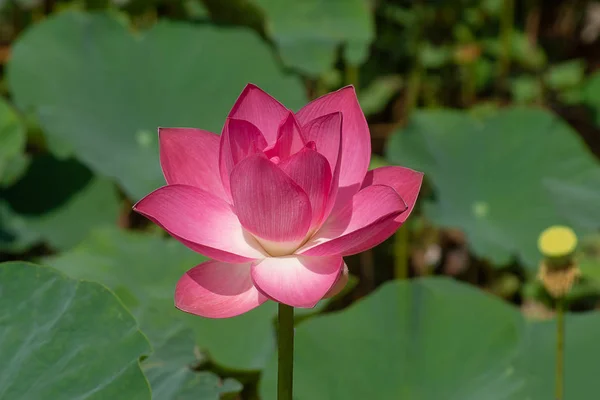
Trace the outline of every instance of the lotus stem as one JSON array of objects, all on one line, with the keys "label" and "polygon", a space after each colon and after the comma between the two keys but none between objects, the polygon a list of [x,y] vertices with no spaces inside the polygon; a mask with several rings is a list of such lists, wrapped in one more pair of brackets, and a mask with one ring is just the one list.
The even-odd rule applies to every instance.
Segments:
[{"label": "lotus stem", "polygon": [[555,380],[555,400],[564,400],[564,340],[565,336],[564,313],[565,306],[564,297],[557,299],[556,308],[556,321],[557,327],[556,350]]},{"label": "lotus stem", "polygon": [[294,308],[279,302],[278,307],[278,373],[277,400],[293,400],[293,375],[294,331]]}]

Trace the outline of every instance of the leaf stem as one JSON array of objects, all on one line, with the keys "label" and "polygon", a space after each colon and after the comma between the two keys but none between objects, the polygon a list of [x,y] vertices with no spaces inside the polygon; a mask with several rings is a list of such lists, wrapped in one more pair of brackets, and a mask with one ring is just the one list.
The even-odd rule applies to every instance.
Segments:
[{"label": "leaf stem", "polygon": [[408,229],[406,225],[401,226],[394,236],[394,278],[400,280],[407,279],[409,274],[408,269]]},{"label": "leaf stem", "polygon": [[345,80],[347,85],[353,85],[356,91],[358,91],[359,83],[359,68],[355,65],[351,64],[347,64],[346,66],[345,73]]},{"label": "leaf stem", "polygon": [[514,32],[514,0],[505,0],[503,3],[500,21],[501,53],[498,62],[499,79],[498,81],[503,89],[506,82],[505,81],[509,72],[512,54],[512,39]]},{"label": "leaf stem", "polygon": [[278,307],[278,373],[277,400],[293,400],[293,375],[294,331],[294,308],[279,302]]},{"label": "leaf stem", "polygon": [[556,310],[556,320],[557,328],[556,349],[555,382],[555,400],[563,400],[564,396],[564,343],[565,333],[564,314],[565,308],[564,297],[562,297],[557,299]]}]

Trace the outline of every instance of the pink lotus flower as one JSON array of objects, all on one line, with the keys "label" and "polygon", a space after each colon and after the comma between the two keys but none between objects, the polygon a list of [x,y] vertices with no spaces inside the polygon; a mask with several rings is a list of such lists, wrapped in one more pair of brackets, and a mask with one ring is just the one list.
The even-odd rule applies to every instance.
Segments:
[{"label": "pink lotus flower", "polygon": [[189,270],[178,282],[175,293],[175,306],[186,312],[212,318],[225,318],[245,313],[270,299],[296,307],[312,307],[324,297],[340,290],[347,281],[347,270],[342,257],[364,251],[382,242],[396,231],[413,209],[422,181],[422,173],[400,167],[384,167],[367,172],[371,153],[369,130],[352,86],[318,98],[295,114],[256,86],[248,85],[237,100],[226,121],[221,136],[200,129],[184,128],[164,128],[159,130],[161,164],[167,184],[146,196],[135,205],[134,209],[159,225],[188,247],[213,259]]}]

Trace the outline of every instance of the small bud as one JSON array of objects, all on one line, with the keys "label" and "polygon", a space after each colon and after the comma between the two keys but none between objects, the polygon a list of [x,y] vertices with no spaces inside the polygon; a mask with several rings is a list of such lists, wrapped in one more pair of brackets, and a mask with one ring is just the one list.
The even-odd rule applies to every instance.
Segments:
[{"label": "small bud", "polygon": [[573,264],[568,267],[559,269],[554,268],[550,268],[542,261],[538,274],[538,278],[542,283],[549,294],[555,298],[561,298],[568,294],[576,280],[580,277],[581,273],[577,265]]},{"label": "small bud", "polygon": [[539,269],[538,278],[543,284],[548,293],[555,298],[562,298],[570,291],[573,285],[581,274],[580,270],[574,260],[573,255],[577,245],[577,237],[573,231],[569,228],[564,226],[552,226],[543,231],[539,237],[538,242],[539,251],[544,255],[544,259],[541,263]]},{"label": "small bud", "polygon": [[548,228],[541,233],[538,240],[538,247],[540,251],[544,256],[546,260],[546,264],[550,267],[566,267],[572,263],[572,257],[577,245],[577,238],[574,232],[568,227],[555,225]]}]

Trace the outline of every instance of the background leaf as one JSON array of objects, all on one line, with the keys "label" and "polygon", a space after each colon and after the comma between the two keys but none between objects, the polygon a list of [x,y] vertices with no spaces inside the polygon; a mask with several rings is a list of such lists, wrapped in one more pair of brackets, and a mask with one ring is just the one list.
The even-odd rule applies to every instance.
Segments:
[{"label": "background leaf", "polygon": [[139,367],[138,358],[151,350],[148,342],[138,329],[135,320],[112,293],[99,284],[71,279],[49,268],[21,262],[0,263],[0,354],[0,398],[19,400],[125,398],[134,400],[151,398],[148,384]]},{"label": "background leaf", "polygon": [[368,54],[368,47],[374,35],[373,19],[368,2],[363,0],[330,1],[310,0],[300,1],[288,0],[250,0],[263,11],[266,21],[266,30],[274,39],[278,47],[282,58],[286,64],[293,67],[310,76],[317,77],[331,69],[336,59],[336,52],[341,45],[345,45],[344,57],[347,62],[353,65],[359,65],[364,62]]},{"label": "background leaf", "polygon": [[282,73],[268,47],[254,34],[244,29],[229,29],[162,21],[146,32],[133,34],[117,19],[105,14],[87,14],[79,12],[65,12],[34,26],[15,43],[8,69],[8,81],[18,106],[23,110],[34,110],[48,136],[68,144],[77,157],[97,173],[113,178],[136,200],[164,183],[157,157],[157,127],[194,127],[219,132],[227,114],[246,83],[253,82],[272,94],[291,108],[298,108],[306,101],[299,79]]},{"label": "background leaf", "polygon": [[[599,165],[575,133],[563,122],[547,112],[535,109],[515,108],[498,111],[481,118],[449,110],[417,112],[406,128],[394,134],[387,149],[388,159],[424,172],[435,188],[436,200],[425,210],[435,222],[443,226],[460,228],[467,234],[470,245],[479,256],[488,258],[498,265],[507,264],[514,254],[530,268],[536,268],[539,257],[536,242],[539,233],[548,226],[570,221],[575,223],[578,218],[571,218],[579,211],[559,201],[563,194],[548,190],[547,182],[586,188],[600,177]],[[590,227],[576,225],[575,228],[585,229]]]},{"label": "background leaf", "polygon": [[16,114],[10,107],[3,98],[0,97],[0,188],[8,186],[15,182],[24,172],[28,164],[28,158],[25,154],[26,136],[26,131],[24,126]]},{"label": "background leaf", "polygon": [[[443,279],[422,279],[417,281],[388,283],[372,295],[341,312],[317,317],[296,328],[295,395],[296,400],[343,399],[396,399],[400,398],[430,400],[479,400],[512,399],[518,394],[523,382],[512,373],[510,363],[519,342],[521,327],[518,313],[499,301],[472,288]],[[261,384],[261,399],[275,399],[276,363],[274,358],[267,368]],[[458,364],[461,368],[447,368]]]},{"label": "background leaf", "polygon": [[67,249],[80,242],[94,227],[115,225],[118,219],[119,201],[117,190],[111,182],[106,179],[96,177],[84,166],[72,159],[61,161],[47,155],[34,157],[25,177],[9,188],[0,192],[0,249],[15,251],[26,249],[35,244],[43,242],[56,249]]},{"label": "background leaf", "polygon": [[[46,263],[74,277],[101,282],[115,291],[138,319],[143,330],[156,348],[184,329],[192,330],[196,344],[200,350],[206,351],[212,360],[225,367],[242,370],[257,370],[264,366],[274,349],[273,318],[276,312],[276,304],[270,302],[250,312],[237,317],[223,320],[207,319],[183,313],[173,306],[173,295],[175,286],[179,278],[188,270],[207,259],[173,240],[144,234],[111,229],[100,229],[73,250],[45,260]],[[189,359],[195,359],[190,346]]]},{"label": "background leaf", "polygon": [[143,368],[152,388],[153,397],[162,400],[219,400],[222,394],[233,394],[239,392],[242,388],[241,383],[229,378],[223,381],[216,375],[210,372],[195,372],[190,369],[200,362],[193,356],[194,342],[192,332],[187,330],[183,330],[173,335],[162,345],[155,349],[154,354],[144,361]]}]

